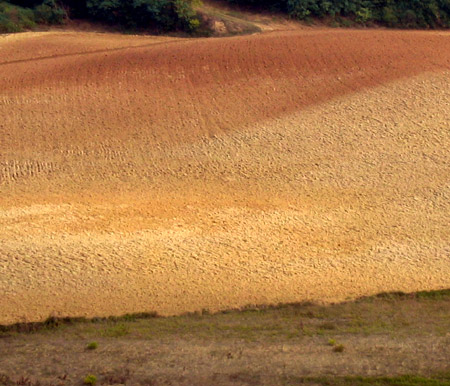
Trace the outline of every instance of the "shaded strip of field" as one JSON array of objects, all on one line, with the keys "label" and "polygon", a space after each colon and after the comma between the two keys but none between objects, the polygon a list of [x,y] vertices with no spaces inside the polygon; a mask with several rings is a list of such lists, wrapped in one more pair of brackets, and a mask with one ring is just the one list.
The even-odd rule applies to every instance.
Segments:
[{"label": "shaded strip of field", "polygon": [[[239,129],[246,125],[294,112],[303,107],[325,101],[338,96],[426,72],[450,69],[450,40],[445,33],[382,31],[290,31],[234,38],[175,41],[170,44],[152,43],[145,47],[115,48],[105,52],[82,54],[67,54],[45,60],[17,61],[2,65],[0,72],[0,113],[6,118],[0,128],[0,135],[9,151],[31,149],[46,150],[67,144],[83,146],[89,138],[128,140],[137,136],[148,142],[182,143],[205,135],[210,136]],[[29,128],[43,120],[47,123],[39,130],[30,132]]]}]

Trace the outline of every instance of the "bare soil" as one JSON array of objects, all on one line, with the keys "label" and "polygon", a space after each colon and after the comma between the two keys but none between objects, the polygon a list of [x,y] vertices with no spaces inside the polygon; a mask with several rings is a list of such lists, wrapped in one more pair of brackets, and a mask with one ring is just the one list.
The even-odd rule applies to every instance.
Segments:
[{"label": "bare soil", "polygon": [[304,29],[219,39],[188,39],[71,32],[30,33],[0,37],[0,324],[41,320],[51,316],[102,316],[147,311],[170,315],[206,308],[216,310],[255,304],[313,300],[329,302],[392,290],[410,291],[450,287],[450,155],[450,33],[442,32]]}]

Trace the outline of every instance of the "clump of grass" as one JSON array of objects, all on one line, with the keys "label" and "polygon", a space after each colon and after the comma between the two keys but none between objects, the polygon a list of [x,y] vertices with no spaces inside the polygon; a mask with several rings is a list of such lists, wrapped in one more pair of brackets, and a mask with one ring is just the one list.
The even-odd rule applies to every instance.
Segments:
[{"label": "clump of grass", "polygon": [[83,383],[86,385],[95,385],[97,382],[97,377],[95,375],[89,374],[84,379]]},{"label": "clump of grass", "polygon": [[320,328],[326,330],[332,330],[336,329],[336,325],[334,323],[330,322],[325,322],[320,325]]},{"label": "clump of grass", "polygon": [[340,344],[333,346],[333,352],[340,353],[342,353],[345,349],[344,345]]},{"label": "clump of grass", "polygon": [[444,290],[426,291],[421,291],[416,293],[416,297],[419,299],[424,299],[441,300],[450,297],[450,289],[442,289]]},{"label": "clump of grass", "polygon": [[[142,313],[138,313],[126,314],[120,317],[115,319],[116,320],[133,321],[145,319],[150,319],[157,318],[159,315],[155,312],[140,312]],[[113,318],[109,318],[110,320],[114,320]]]},{"label": "clump of grass", "polygon": [[329,339],[328,341],[328,345],[331,346],[335,346],[337,342],[336,341],[335,339]]},{"label": "clump of grass", "polygon": [[98,343],[96,342],[93,342],[89,343],[86,347],[87,350],[94,350],[98,348]]},{"label": "clump of grass", "polygon": [[120,337],[127,335],[130,331],[128,326],[122,323],[121,323],[108,328],[103,331],[102,335],[106,337],[111,337],[115,338]]},{"label": "clump of grass", "polygon": [[[116,373],[105,376],[103,380],[102,379],[102,384],[113,385],[126,385],[131,373],[129,369],[125,369],[125,370],[119,373]],[[152,382],[148,384],[153,384],[153,382]]]}]

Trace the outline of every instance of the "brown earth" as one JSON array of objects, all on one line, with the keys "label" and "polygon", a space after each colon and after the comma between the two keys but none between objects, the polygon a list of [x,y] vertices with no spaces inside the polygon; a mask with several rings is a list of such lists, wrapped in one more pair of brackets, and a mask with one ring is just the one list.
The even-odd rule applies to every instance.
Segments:
[{"label": "brown earth", "polygon": [[180,39],[63,32],[31,33],[0,37],[0,323],[43,319],[51,314],[92,316],[154,310],[166,315],[205,308],[218,309],[250,304],[310,300],[332,301],[388,290],[409,291],[450,287],[450,155],[449,113],[450,109],[450,33],[442,32],[307,29],[219,39]]}]

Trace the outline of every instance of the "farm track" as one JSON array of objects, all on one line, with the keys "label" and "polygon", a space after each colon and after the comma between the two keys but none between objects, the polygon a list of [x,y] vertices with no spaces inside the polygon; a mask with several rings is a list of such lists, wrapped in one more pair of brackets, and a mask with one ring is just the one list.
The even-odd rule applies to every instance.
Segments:
[{"label": "farm track", "polygon": [[141,48],[153,47],[160,44],[169,45],[167,44],[178,42],[183,40],[174,39],[170,41],[154,42],[148,44],[132,46],[126,46],[114,48],[97,50],[83,51],[71,53],[50,55],[48,56],[41,56],[33,57],[25,59],[20,59],[0,62],[0,65],[9,65],[14,64],[35,62],[37,61],[62,58],[82,56],[118,52],[132,49]]},{"label": "farm track", "polygon": [[228,308],[251,303],[271,303],[310,299],[332,301],[389,290],[412,291],[450,286],[449,178],[450,34],[441,32],[303,30],[278,32],[233,38],[197,40],[54,32],[0,40],[0,296],[0,323],[43,319],[51,314],[92,316],[154,310],[166,315],[195,310]]}]

